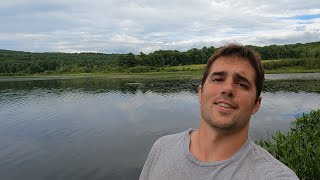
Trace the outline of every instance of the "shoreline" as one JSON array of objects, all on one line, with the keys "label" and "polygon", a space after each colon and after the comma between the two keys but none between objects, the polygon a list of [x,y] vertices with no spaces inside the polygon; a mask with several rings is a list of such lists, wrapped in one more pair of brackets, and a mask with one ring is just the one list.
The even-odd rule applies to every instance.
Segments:
[{"label": "shoreline", "polygon": [[[16,76],[0,76],[0,82],[11,81],[37,80],[47,80],[64,79],[87,78],[95,78],[118,79],[166,79],[170,80],[180,79],[184,79],[201,80],[202,72],[188,71],[184,71],[182,72],[158,72],[136,73],[86,73],[70,74],[50,75],[38,74],[34,75]],[[292,79],[301,80],[320,80],[320,72],[316,72],[314,73],[275,73],[271,74],[267,73],[265,75],[265,80],[269,81],[270,80],[288,80]]]},{"label": "shoreline", "polygon": [[[197,75],[193,74],[194,75],[188,75],[177,73],[173,74],[173,73],[163,75],[147,74],[140,74],[142,73],[136,74],[120,74],[116,73],[118,74],[82,74],[73,75],[75,74],[69,75],[71,74],[57,75],[45,75],[23,76],[0,76],[0,82],[18,81],[39,80],[60,80],[67,79],[90,78],[96,78],[113,79],[113,80],[120,79],[118,80],[125,79],[154,79],[181,80],[185,79],[196,80],[201,80],[202,74]],[[320,78],[320,73],[288,73],[284,74],[265,74],[265,80],[267,81],[286,80],[319,80]]]}]

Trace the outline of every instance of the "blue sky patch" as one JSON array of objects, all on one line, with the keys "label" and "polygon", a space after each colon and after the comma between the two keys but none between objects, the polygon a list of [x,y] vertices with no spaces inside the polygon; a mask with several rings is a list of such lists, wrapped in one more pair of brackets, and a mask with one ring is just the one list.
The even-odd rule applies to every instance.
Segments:
[{"label": "blue sky patch", "polygon": [[320,14],[315,14],[313,15],[302,15],[290,17],[289,19],[306,20],[315,19],[317,18],[320,18]]}]

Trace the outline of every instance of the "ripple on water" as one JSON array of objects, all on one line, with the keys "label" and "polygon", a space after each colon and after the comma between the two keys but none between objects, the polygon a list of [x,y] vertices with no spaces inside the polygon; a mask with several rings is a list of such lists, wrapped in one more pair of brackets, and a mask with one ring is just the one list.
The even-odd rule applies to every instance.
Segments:
[{"label": "ripple on water", "polygon": [[[119,177],[128,170],[138,172],[146,156],[147,150],[160,135],[175,133],[190,127],[197,127],[200,113],[196,92],[189,91],[189,86],[177,90],[174,86],[184,87],[183,85],[166,83],[158,88],[148,89],[145,84],[131,84],[124,86],[119,83],[112,84],[112,88],[100,88],[100,85],[91,89],[89,83],[85,89],[81,84],[74,83],[77,87],[63,88],[53,86],[47,89],[43,88],[1,90],[0,99],[0,175],[6,179],[20,179],[24,177],[28,179],[58,179],[62,177],[80,177],[78,179],[90,179],[96,177],[104,177],[115,169],[119,169],[113,177]],[[264,137],[267,131],[271,136],[274,130],[287,130],[290,122],[301,112],[306,112],[320,107],[320,95],[313,93],[291,93],[278,91],[273,93],[269,92],[263,93],[261,108],[252,120],[251,129],[255,137]],[[36,174],[27,173],[38,170]],[[69,87],[69,82],[64,85]],[[128,177],[128,174],[122,176]]]},{"label": "ripple on water", "polygon": [[314,93],[298,92],[300,93],[277,91],[279,92],[268,92],[262,93],[262,102],[259,110],[251,119],[250,128],[251,136],[254,139],[266,138],[271,136],[277,130],[286,132],[285,131],[289,130],[291,122],[293,122],[297,117],[303,113],[307,113],[313,110],[320,109],[320,94]]},{"label": "ripple on water", "polygon": [[316,93],[312,93],[300,92],[297,93],[293,92],[286,92],[278,91],[280,92],[269,93],[267,92],[262,95],[263,97],[262,104],[264,108],[275,110],[283,111],[283,113],[290,114],[295,114],[303,112],[307,112],[320,108],[320,95]]}]

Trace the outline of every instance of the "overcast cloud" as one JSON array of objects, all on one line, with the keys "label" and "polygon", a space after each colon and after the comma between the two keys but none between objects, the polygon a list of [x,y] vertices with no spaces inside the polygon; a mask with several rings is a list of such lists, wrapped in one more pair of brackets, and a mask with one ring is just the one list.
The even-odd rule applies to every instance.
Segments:
[{"label": "overcast cloud", "polygon": [[137,53],[141,52],[148,53],[161,49],[185,51],[192,48],[201,48],[205,46],[213,46],[218,47],[227,43],[234,42],[261,46],[273,44],[287,44],[320,41],[320,0],[314,0],[270,0],[266,1],[256,0],[138,0],[56,0],[52,1],[34,0],[12,0],[0,2],[0,49],[5,49],[38,52],[85,52],[124,53],[132,52]]}]

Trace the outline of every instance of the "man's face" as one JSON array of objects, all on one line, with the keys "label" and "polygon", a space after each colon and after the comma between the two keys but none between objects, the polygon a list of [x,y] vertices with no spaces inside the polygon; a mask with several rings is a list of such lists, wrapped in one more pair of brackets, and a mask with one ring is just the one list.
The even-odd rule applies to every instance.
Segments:
[{"label": "man's face", "polygon": [[230,132],[240,131],[247,127],[249,123],[250,116],[258,111],[261,101],[261,96],[255,103],[256,97],[255,72],[248,60],[240,59],[237,57],[220,57],[213,62],[207,78],[202,88],[199,88],[198,97],[201,108],[201,119],[205,121],[212,128],[224,130]]}]

